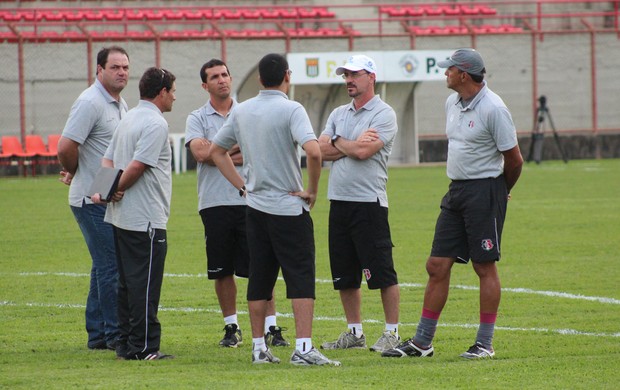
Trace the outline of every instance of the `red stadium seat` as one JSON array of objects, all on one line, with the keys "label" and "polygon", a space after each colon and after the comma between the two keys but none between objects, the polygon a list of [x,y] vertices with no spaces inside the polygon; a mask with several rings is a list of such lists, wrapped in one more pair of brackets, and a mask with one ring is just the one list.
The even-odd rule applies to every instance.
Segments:
[{"label": "red stadium seat", "polygon": [[144,15],[147,20],[162,20],[164,17],[164,12],[158,9],[148,9],[144,11]]},{"label": "red stadium seat", "polygon": [[125,13],[123,9],[106,9],[101,11],[103,15],[102,15],[105,20],[112,21],[119,21],[123,19],[125,15]]},{"label": "red stadium seat", "polygon": [[461,13],[461,11],[459,7],[445,6],[440,6],[439,8],[445,16],[453,16],[460,15]]},{"label": "red stadium seat", "polygon": [[212,15],[211,11],[209,10],[204,10],[196,9],[198,10],[191,9],[187,9],[180,12],[182,13],[184,18],[188,20],[199,20],[204,18],[209,19],[211,19]]},{"label": "red stadium seat", "polygon": [[484,15],[495,15],[497,14],[497,10],[484,5],[480,5],[482,6],[478,6],[480,10],[480,12]]},{"label": "red stadium seat", "polygon": [[[33,177],[35,173],[33,163],[34,153],[25,152],[18,137],[14,136],[2,136],[1,140],[2,152],[0,155],[0,164],[5,165],[18,165],[20,169],[26,165],[30,165],[33,166]],[[24,176],[28,175],[26,169],[24,169]]]},{"label": "red stadium seat", "polygon": [[280,18],[287,19],[294,19],[298,17],[298,13],[295,9],[285,8],[278,8],[277,11]]},{"label": "red stadium seat", "polygon": [[64,12],[64,17],[66,21],[80,21],[86,18],[83,11],[81,10],[69,10]]},{"label": "red stadium seat", "polygon": [[57,10],[42,10],[37,12],[36,20],[47,21],[60,21],[64,20],[64,14],[61,12]]},{"label": "red stadium seat", "polygon": [[242,15],[240,10],[232,9],[216,9],[213,13],[213,17],[216,19],[220,19],[220,18],[236,20],[236,19],[240,19]]},{"label": "red stadium seat", "polygon": [[104,19],[104,15],[102,11],[93,9],[87,9],[83,11],[85,19],[89,21],[100,21]]},{"label": "red stadium seat", "polygon": [[25,144],[25,153],[34,154],[34,157],[32,161],[33,175],[35,174],[37,165],[50,165],[58,163],[57,156],[57,148],[58,138],[56,141],[56,147],[51,151],[45,144],[42,137],[39,135],[26,135]]},{"label": "red stadium seat", "polygon": [[167,9],[163,9],[165,10],[162,10],[164,16],[166,20],[180,20],[184,18],[184,14],[183,11],[177,10]]},{"label": "red stadium seat", "polygon": [[258,19],[262,16],[261,15],[260,11],[255,9],[244,9],[240,11],[241,13],[241,17],[244,19]]},{"label": "red stadium seat", "polygon": [[266,9],[260,9],[259,11],[261,18],[266,19],[275,19],[279,18],[279,13],[277,10],[273,9],[268,9],[264,8]]},{"label": "red stadium seat", "polygon": [[422,16],[424,15],[425,11],[423,8],[415,7],[410,7],[406,8],[406,15],[409,16],[417,17]]},{"label": "red stadium seat", "polygon": [[317,7],[319,8],[315,8],[315,9],[317,13],[318,17],[323,18],[333,18],[335,17],[335,13],[330,11],[326,8],[322,7]]},{"label": "red stadium seat", "polygon": [[432,6],[427,6],[423,8],[425,14],[429,16],[438,16],[442,14],[443,13],[442,9],[437,8]]},{"label": "red stadium seat", "polygon": [[137,9],[127,9],[125,15],[128,20],[144,20],[145,18],[145,14],[143,10]]}]

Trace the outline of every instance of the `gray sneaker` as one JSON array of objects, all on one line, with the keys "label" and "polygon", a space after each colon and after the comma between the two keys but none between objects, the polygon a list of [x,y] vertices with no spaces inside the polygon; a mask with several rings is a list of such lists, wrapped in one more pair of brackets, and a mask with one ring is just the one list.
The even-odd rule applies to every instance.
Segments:
[{"label": "gray sneaker", "polygon": [[301,353],[296,349],[291,356],[290,363],[294,365],[303,366],[317,365],[321,366],[324,365],[341,366],[341,363],[339,361],[331,360],[326,357],[319,351],[313,347],[311,350],[304,354]]},{"label": "gray sneaker", "polygon": [[274,356],[268,348],[266,351],[262,351],[258,350],[256,351],[252,351],[252,363],[255,364],[276,363],[280,363],[280,359]]},{"label": "gray sneaker", "polygon": [[332,342],[326,342],[321,345],[321,349],[337,349],[360,348],[366,348],[366,341],[365,334],[358,338],[356,335],[354,335],[350,330],[342,333],[336,341]]},{"label": "gray sneaker", "polygon": [[371,351],[382,352],[394,348],[398,345],[400,341],[400,337],[398,337],[391,331],[386,330],[373,346],[369,347]]}]

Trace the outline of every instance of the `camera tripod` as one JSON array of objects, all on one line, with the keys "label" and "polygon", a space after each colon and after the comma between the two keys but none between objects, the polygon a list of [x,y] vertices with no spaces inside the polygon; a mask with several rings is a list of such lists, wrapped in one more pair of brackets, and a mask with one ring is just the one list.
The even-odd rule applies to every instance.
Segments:
[{"label": "camera tripod", "polygon": [[542,158],[544,143],[544,131],[545,119],[548,119],[551,128],[553,132],[554,139],[564,163],[568,163],[568,161],[561,146],[559,137],[556,130],[551,116],[546,104],[546,97],[542,94],[539,99],[539,106],[536,113],[536,121],[535,126],[532,132],[532,137],[529,154],[527,162],[530,162],[533,158],[538,165]]}]

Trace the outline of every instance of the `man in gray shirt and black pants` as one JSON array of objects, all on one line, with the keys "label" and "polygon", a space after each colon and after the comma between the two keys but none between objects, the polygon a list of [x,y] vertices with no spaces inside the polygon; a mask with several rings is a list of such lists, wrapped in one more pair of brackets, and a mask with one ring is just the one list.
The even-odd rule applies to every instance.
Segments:
[{"label": "man in gray shirt and black pants", "polygon": [[[116,352],[119,359],[142,360],[157,360],[171,357],[160,352],[161,326],[157,317],[167,249],[167,235],[166,228],[169,216],[172,189],[171,168],[171,151],[168,132],[168,124],[162,113],[171,111],[175,96],[175,76],[165,69],[148,68],[142,76],[139,84],[140,98],[138,106],[129,111],[121,121],[103,158],[102,165],[122,169],[118,189],[107,209],[105,220],[114,226],[119,269],[118,308],[120,335]],[[100,202],[100,197],[94,194],[93,201]]]},{"label": "man in gray shirt and black pants", "polygon": [[[341,365],[336,361],[329,360],[313,347],[311,338],[315,293],[315,252],[313,223],[309,213],[316,200],[321,169],[321,152],[307,113],[301,104],[289,100],[286,94],[290,86],[291,74],[286,58],[278,54],[268,54],[260,60],[258,68],[261,83],[264,87],[257,96],[238,105],[213,140],[211,151],[212,158],[222,173],[239,191],[239,195],[247,197],[247,212],[246,219],[248,246],[250,255],[249,279],[247,295],[251,321],[253,345],[252,363],[279,363],[280,359],[273,355],[265,343],[263,331],[266,311],[280,268],[286,284],[287,298],[291,299],[295,318],[296,346],[289,363],[296,365]],[[247,173],[247,182],[237,172],[227,151],[239,143]],[[308,188],[304,189],[301,171],[299,144],[307,154]]]},{"label": "man in gray shirt and black pants", "polygon": [[388,220],[387,179],[387,163],[397,131],[396,115],[393,109],[374,93],[377,73],[375,61],[364,55],[353,55],[335,72],[345,80],[349,96],[353,98],[351,103],[338,107],[330,114],[324,130],[319,139],[323,159],[332,162],[328,187],[328,197],[331,202],[329,220],[329,244],[330,262],[334,288],[339,291],[349,329],[342,333],[336,341],[324,343],[321,347],[327,349],[366,348],[366,339],[362,329],[361,312],[361,279],[363,273],[369,289],[380,289],[385,318],[384,332],[370,350],[380,352],[396,346],[399,340],[398,331],[400,290],[393,262],[391,234]]}]

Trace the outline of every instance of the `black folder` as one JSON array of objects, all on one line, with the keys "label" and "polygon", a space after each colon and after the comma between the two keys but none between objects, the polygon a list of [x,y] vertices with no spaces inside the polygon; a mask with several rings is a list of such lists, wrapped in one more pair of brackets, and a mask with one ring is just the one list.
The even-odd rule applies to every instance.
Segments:
[{"label": "black folder", "polygon": [[110,167],[101,167],[98,171],[95,176],[89,192],[91,196],[97,193],[100,194],[102,200],[109,202],[112,198],[117,189],[123,170]]}]

